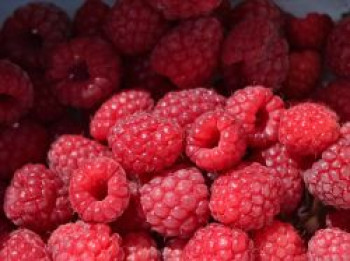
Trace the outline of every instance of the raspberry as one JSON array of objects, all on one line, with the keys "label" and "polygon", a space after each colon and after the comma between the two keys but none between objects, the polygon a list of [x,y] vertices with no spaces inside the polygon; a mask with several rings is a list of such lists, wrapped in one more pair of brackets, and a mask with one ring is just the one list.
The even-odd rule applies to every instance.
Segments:
[{"label": "raspberry", "polygon": [[75,38],[69,42],[61,45],[55,49],[51,56],[49,68],[46,76],[54,83],[53,87],[59,99],[63,104],[75,107],[90,108],[107,98],[114,90],[118,89],[121,75],[120,62],[112,47],[106,42],[98,38]]},{"label": "raspberry", "polygon": [[103,25],[106,19],[106,17],[110,11],[110,7],[105,3],[101,0],[86,0],[82,6],[76,12],[74,17],[74,21],[73,25],[75,34],[79,36],[88,36],[103,35]]},{"label": "raspberry", "polygon": [[279,121],[284,109],[284,102],[277,96],[273,95],[272,90],[259,86],[250,86],[236,92],[227,100],[226,107],[226,111],[233,116],[239,121],[241,122],[243,128],[248,136],[248,145],[255,147],[266,147],[276,142],[278,138]]},{"label": "raspberry", "polygon": [[183,22],[169,32],[159,41],[152,54],[151,59],[151,66],[154,71],[169,78],[176,86],[182,89],[197,87],[207,82],[211,77],[218,64],[218,60],[223,33],[219,21],[214,18],[208,17]]},{"label": "raspberry", "polygon": [[79,135],[62,135],[52,144],[50,149],[48,153],[48,160],[50,168],[58,174],[64,182],[65,184],[69,184],[69,181],[73,171],[77,169],[84,160],[91,159],[101,156],[109,156],[110,153],[106,147],[92,140],[83,137]]},{"label": "raspberry", "polygon": [[7,216],[12,222],[18,226],[25,227],[38,232],[44,232],[53,229],[59,225],[69,221],[73,214],[68,197],[68,192],[63,183],[57,175],[43,165],[39,164],[29,164],[24,166],[16,171],[9,187],[6,192],[4,204],[4,209]]},{"label": "raspberry", "polygon": [[164,261],[182,261],[181,257],[184,248],[187,243],[187,240],[179,238],[174,238],[176,239],[169,240],[166,244],[163,250],[162,256]]},{"label": "raspberry", "polygon": [[349,232],[350,232],[350,227],[349,223],[350,211],[349,209],[338,209],[340,210],[335,210],[328,213],[326,219],[326,223],[328,228],[338,228],[344,231]]},{"label": "raspberry", "polygon": [[202,16],[208,14],[213,10],[221,4],[221,0],[194,0],[188,1],[166,0],[146,0],[146,2],[156,9],[162,12],[165,17],[170,20],[181,19],[186,19],[186,18]]},{"label": "raspberry", "polygon": [[48,147],[49,138],[45,129],[40,125],[31,121],[24,121],[19,123],[14,124],[11,126],[0,130],[0,177],[3,179],[10,179],[12,176],[14,171],[29,162],[34,163],[41,162],[45,159],[45,155]]},{"label": "raspberry", "polygon": [[140,176],[148,174],[152,174],[172,165],[182,152],[183,142],[183,138],[182,129],[176,123],[164,118],[159,118],[144,112],[139,112],[126,118],[125,120],[118,121],[116,125],[111,129],[108,139],[108,144],[112,149],[114,157],[123,167],[126,171],[132,175]]},{"label": "raspberry", "polygon": [[101,141],[106,140],[110,129],[114,126],[117,121],[122,119],[136,112],[142,111],[149,112],[153,109],[154,102],[150,95],[147,91],[134,89],[136,90],[129,90],[123,91],[113,96],[103,104],[101,106],[97,111],[92,119],[90,123],[90,132],[92,136],[96,139]]},{"label": "raspberry", "polygon": [[309,261],[330,260],[345,260],[349,258],[350,254],[350,234],[341,230],[337,229],[320,229],[316,233],[311,239],[308,244],[308,249],[307,256]]},{"label": "raspberry", "polygon": [[284,112],[281,118],[279,132],[279,141],[287,147],[287,149],[294,153],[301,155],[317,155],[321,153],[330,145],[337,140],[340,128],[337,121],[337,115],[332,111],[326,107],[321,105],[309,102],[305,102],[294,106]]},{"label": "raspberry", "polygon": [[213,217],[222,223],[245,230],[259,229],[269,224],[273,221],[274,216],[280,212],[280,203],[282,194],[280,180],[275,178],[272,170],[257,163],[254,163],[237,170],[233,170],[215,180],[211,188],[211,197],[209,206]]},{"label": "raspberry", "polygon": [[162,15],[150,7],[142,0],[123,0],[117,2],[113,7],[107,19],[105,26],[105,32],[107,36],[118,50],[124,54],[129,55],[137,55],[149,51],[155,46],[159,39],[168,27],[166,22]]},{"label": "raspberry", "polygon": [[70,22],[66,13],[54,4],[36,2],[38,3],[30,3],[17,9],[5,22],[2,29],[2,41],[1,45],[6,55],[12,60],[26,68],[42,68],[45,66],[48,53],[59,43],[66,41],[68,39],[70,27]]},{"label": "raspberry", "polygon": [[137,233],[130,233],[123,237],[123,248],[125,255],[125,260],[146,261],[160,261],[161,259],[159,251],[157,250],[157,246],[155,242],[150,235],[144,232],[139,232]]},{"label": "raspberry", "polygon": [[194,260],[196,261],[205,260],[236,261],[241,260],[253,260],[253,242],[251,241],[246,233],[238,229],[232,229],[223,225],[213,223],[198,230],[195,234],[189,241],[183,250],[182,257],[183,260]]},{"label": "raspberry", "polygon": [[119,164],[110,158],[100,157],[86,160],[73,172],[69,186],[69,196],[73,209],[78,213],[82,220],[89,222],[107,223],[113,221],[122,214],[128,205],[129,201],[129,190],[125,172]]},{"label": "raspberry", "polygon": [[110,228],[104,224],[90,224],[79,221],[75,223],[68,223],[57,228],[51,235],[48,241],[48,249],[52,256],[53,260],[87,260],[120,261],[124,260],[124,254],[121,245],[121,239],[118,234],[112,234]]},{"label": "raspberry", "polygon": [[151,228],[166,237],[172,237],[176,236],[183,237],[191,236],[194,231],[206,223],[209,217],[208,199],[209,193],[202,175],[200,171],[193,167],[171,171],[166,171],[160,176],[154,178],[149,182],[142,186],[140,191],[141,195],[141,205],[146,216],[147,222],[151,224]]},{"label": "raspberry", "polygon": [[325,45],[327,41],[328,36],[331,31],[333,27],[333,23],[332,19],[329,15],[325,14],[313,13],[309,13],[305,18],[290,17],[287,21],[286,31],[288,38],[289,42],[294,48],[307,49],[312,49],[321,50]]},{"label": "raspberry", "polygon": [[186,154],[198,167],[207,171],[219,171],[229,169],[241,161],[246,151],[246,136],[241,127],[231,115],[220,110],[205,113],[197,118],[188,131],[186,139]]},{"label": "raspberry", "polygon": [[231,1],[229,0],[222,0],[220,4],[214,11],[212,14],[215,17],[220,21],[224,29],[228,29],[230,28],[232,23],[231,20],[231,11],[232,13]]},{"label": "raspberry", "polygon": [[322,62],[319,53],[314,51],[310,51],[306,50],[301,52],[292,52],[289,56],[289,63],[290,63],[288,75],[286,80],[282,88],[281,92],[289,98],[294,99],[298,99],[303,98],[311,92],[315,88],[319,81],[321,74],[321,66]]},{"label": "raspberry", "polygon": [[9,261],[44,261],[50,261],[51,259],[49,254],[46,248],[45,244],[40,237],[40,236],[29,230],[25,229],[18,229],[5,238],[1,245],[0,252],[0,260]]},{"label": "raspberry", "polygon": [[27,74],[20,68],[16,65],[6,60],[0,60],[0,124],[6,124],[15,122],[18,120],[28,112],[33,103],[33,89],[32,84]]},{"label": "raspberry", "polygon": [[350,122],[346,122],[348,123],[345,123],[341,126],[340,133],[341,138],[345,138],[349,139],[350,137]]}]

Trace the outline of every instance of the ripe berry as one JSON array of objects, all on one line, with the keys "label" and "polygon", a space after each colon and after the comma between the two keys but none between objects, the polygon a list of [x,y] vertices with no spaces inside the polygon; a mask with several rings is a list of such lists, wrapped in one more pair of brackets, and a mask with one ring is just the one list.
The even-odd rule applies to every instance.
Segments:
[{"label": "ripe berry", "polygon": [[184,248],[187,243],[187,240],[179,238],[175,238],[168,241],[163,249],[163,251],[162,256],[164,261],[182,261],[181,256],[182,258],[182,253]]}]

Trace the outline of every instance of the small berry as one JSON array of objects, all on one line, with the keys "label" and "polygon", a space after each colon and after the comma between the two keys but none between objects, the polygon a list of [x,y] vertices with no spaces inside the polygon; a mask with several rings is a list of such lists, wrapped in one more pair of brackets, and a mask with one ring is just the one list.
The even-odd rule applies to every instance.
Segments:
[{"label": "small berry", "polygon": [[179,238],[175,238],[168,241],[163,249],[162,256],[164,261],[182,261],[182,253],[184,248],[187,243],[187,240]]}]

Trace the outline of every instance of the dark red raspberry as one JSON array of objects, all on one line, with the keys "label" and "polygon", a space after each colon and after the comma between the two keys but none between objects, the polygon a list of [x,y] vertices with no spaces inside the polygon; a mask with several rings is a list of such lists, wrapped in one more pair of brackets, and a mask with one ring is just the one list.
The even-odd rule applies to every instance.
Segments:
[{"label": "dark red raspberry", "polygon": [[151,65],[153,70],[162,75],[166,76],[178,87],[182,89],[197,87],[209,81],[214,71],[218,64],[220,48],[223,35],[222,29],[219,21],[215,18],[208,17],[195,20],[184,21],[165,35],[158,43],[153,52],[151,58]]},{"label": "dark red raspberry", "polygon": [[37,2],[38,3],[30,3],[17,9],[5,22],[1,33],[2,35],[2,41],[1,45],[5,54],[12,60],[26,68],[43,68],[48,54],[58,43],[66,41],[69,35],[70,25],[69,19],[66,13],[54,4]]},{"label": "dark red raspberry", "polygon": [[212,12],[212,15],[218,19],[221,23],[223,27],[223,28],[228,29],[230,28],[232,24],[231,17],[232,8],[230,0],[221,0],[221,2],[219,6]]},{"label": "dark red raspberry", "polygon": [[350,226],[349,222],[350,214],[350,209],[340,209],[338,210],[334,210],[327,214],[326,220],[326,224],[328,228],[338,228],[349,233],[350,231]]},{"label": "dark red raspberry", "polygon": [[59,177],[55,173],[48,169],[44,165],[38,164],[27,164],[16,171],[9,187],[6,192],[4,204],[4,209],[7,216],[12,222],[18,226],[28,228],[41,233],[47,231],[55,229],[59,225],[68,222],[73,215],[73,212],[70,206],[67,189]]},{"label": "dark red raspberry", "polygon": [[37,123],[30,121],[25,121],[14,124],[11,126],[0,130],[0,179],[10,179],[12,176],[14,171],[29,162],[33,163],[42,162],[45,158],[49,143],[49,138],[46,129]]},{"label": "dark red raspberry", "polygon": [[168,241],[163,249],[162,256],[164,261],[182,261],[182,253],[184,248],[187,243],[187,240],[179,238],[175,238]]},{"label": "dark red raspberry", "polygon": [[18,229],[6,237],[2,243],[0,249],[0,260],[7,261],[51,261],[50,256],[43,241],[40,236],[29,230],[25,229]]},{"label": "dark red raspberry", "polygon": [[73,23],[74,29],[74,33],[79,36],[89,36],[102,35],[103,31],[103,25],[110,10],[110,7],[102,0],[86,0],[80,7],[75,14]]},{"label": "dark red raspberry", "polygon": [[233,229],[220,224],[212,223],[206,227],[199,229],[189,241],[185,247],[182,254],[182,260],[217,260],[224,261],[253,260],[254,252],[253,242],[251,241],[246,233],[238,229]]},{"label": "dark red raspberry", "polygon": [[350,233],[348,233],[339,229],[333,228],[331,229],[322,229],[317,231],[316,233],[311,239],[308,244],[308,249],[307,256],[309,261],[315,261],[338,260],[345,260],[349,258],[350,254]]},{"label": "dark red raspberry", "polygon": [[215,180],[211,188],[210,209],[213,217],[222,223],[245,230],[259,229],[269,224],[273,221],[274,216],[280,212],[280,207],[282,192],[280,180],[274,176],[272,170],[257,163],[253,163],[237,170],[233,170]]},{"label": "dark red raspberry", "polygon": [[156,9],[162,12],[165,17],[170,20],[179,19],[186,19],[186,18],[202,16],[208,14],[213,10],[221,4],[221,0],[194,0],[188,1],[166,0],[146,0],[146,2]]},{"label": "dark red raspberry", "polygon": [[125,260],[136,261],[161,261],[161,256],[159,251],[158,251],[156,243],[148,233],[144,232],[139,232],[135,233],[130,233],[123,237],[123,248],[125,255]]},{"label": "dark red raspberry", "polygon": [[296,99],[305,98],[317,85],[320,79],[322,67],[322,61],[319,53],[314,51],[310,51],[306,50],[301,52],[292,52],[289,56],[289,70],[287,78],[282,87],[281,92],[291,99]]},{"label": "dark red raspberry", "polygon": [[111,129],[108,139],[108,144],[112,149],[114,157],[121,164],[128,174],[139,176],[148,175],[154,175],[154,173],[162,170],[172,165],[182,152],[183,144],[183,136],[182,129],[174,122],[165,118],[160,118],[144,112],[138,112],[120,121]]},{"label": "dark red raspberry", "polygon": [[[11,232],[12,231],[13,231],[15,227],[14,227],[13,223],[8,220],[3,213],[0,213],[0,252],[1,250],[1,245],[4,240]],[[2,210],[1,210],[2,212],[4,211]]]},{"label": "dark red raspberry", "polygon": [[57,261],[62,260],[87,260],[120,261],[124,261],[124,254],[121,245],[121,239],[118,234],[112,234],[110,228],[104,224],[90,224],[79,221],[75,223],[68,223],[61,226],[52,233],[48,241],[48,248],[53,260]]},{"label": "dark red raspberry", "polygon": [[92,159],[101,156],[109,156],[110,153],[106,147],[100,144],[95,141],[91,140],[79,135],[62,135],[52,144],[50,149],[48,153],[48,161],[50,168],[58,174],[67,186],[73,171],[77,169],[84,160],[88,159]]},{"label": "dark red raspberry", "polygon": [[261,86],[250,86],[240,90],[236,91],[227,101],[225,110],[239,121],[241,122],[243,128],[248,136],[248,145],[255,147],[266,147],[275,143],[278,139],[278,133],[280,118],[284,110],[284,102],[269,89]]},{"label": "dark red raspberry", "polygon": [[59,99],[63,104],[83,108],[89,108],[99,103],[109,96],[115,90],[119,88],[121,73],[120,62],[118,56],[110,45],[101,39],[97,38],[76,38],[67,43],[62,44],[55,49],[51,56],[49,67],[47,74],[48,78],[53,82],[53,87]]},{"label": "dark red raspberry", "polygon": [[166,237],[175,237],[173,236],[186,237],[191,236],[196,229],[206,224],[209,217],[208,201],[209,193],[202,175],[200,171],[194,167],[190,167],[172,171],[166,171],[160,176],[154,178],[140,189],[141,195],[141,204],[146,216],[147,222],[151,224],[151,228]]},{"label": "dark red raspberry", "polygon": [[95,114],[90,123],[90,134],[96,139],[101,141],[106,140],[109,132],[111,128],[115,125],[117,121],[125,118],[137,112],[142,111],[149,112],[153,109],[154,103],[153,99],[151,97],[149,92],[139,89],[132,89],[130,90],[126,90],[114,95],[105,102],[100,107]]},{"label": "dark red raspberry", "polygon": [[33,87],[29,77],[21,68],[14,64],[6,60],[0,60],[0,124],[7,124],[15,122],[18,120],[29,111],[33,104]]},{"label": "dark red raspberry", "polygon": [[289,151],[301,155],[317,155],[321,153],[330,145],[338,139],[340,127],[338,123],[338,119],[336,114],[325,106],[309,102],[298,104],[285,111],[282,115],[280,123],[279,134],[279,141],[286,146]]},{"label": "dark red raspberry", "polygon": [[288,38],[289,42],[294,48],[305,49],[312,49],[321,50],[325,45],[327,41],[328,36],[332,29],[334,25],[332,19],[329,15],[325,14],[313,13],[307,13],[306,17],[300,18],[291,16],[287,21],[286,31]]},{"label": "dark red raspberry", "polygon": [[147,52],[153,48],[167,28],[167,23],[160,13],[159,13],[153,9],[142,0],[123,0],[115,3],[107,19],[105,26],[105,31],[106,35],[120,52],[127,55],[136,55]]},{"label": "dark red raspberry", "polygon": [[241,126],[235,119],[233,116],[222,110],[217,110],[215,111],[208,112],[198,117],[191,126],[188,131],[186,139],[186,154],[196,166],[207,171],[218,172],[218,171],[227,170],[239,163],[245,154],[247,145],[246,139],[246,135]]}]

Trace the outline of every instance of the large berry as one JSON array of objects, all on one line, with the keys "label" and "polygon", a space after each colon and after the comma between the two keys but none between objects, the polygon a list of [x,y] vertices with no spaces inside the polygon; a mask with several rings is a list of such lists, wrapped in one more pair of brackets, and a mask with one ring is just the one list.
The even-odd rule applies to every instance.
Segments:
[{"label": "large berry", "polygon": [[125,255],[125,260],[136,261],[161,261],[160,253],[157,248],[156,242],[152,238],[148,233],[144,232],[138,232],[136,233],[130,233],[123,237],[123,248]]},{"label": "large berry", "polygon": [[187,243],[187,241],[186,239],[176,238],[168,241],[163,249],[162,256],[164,261],[182,261],[182,253],[184,248]]},{"label": "large berry", "polygon": [[221,43],[223,36],[222,28],[219,21],[214,18],[208,17],[195,20],[184,21],[165,35],[158,43],[153,52],[151,58],[151,66],[156,72],[167,77],[177,86],[184,89],[197,87],[209,81],[218,63]]}]

